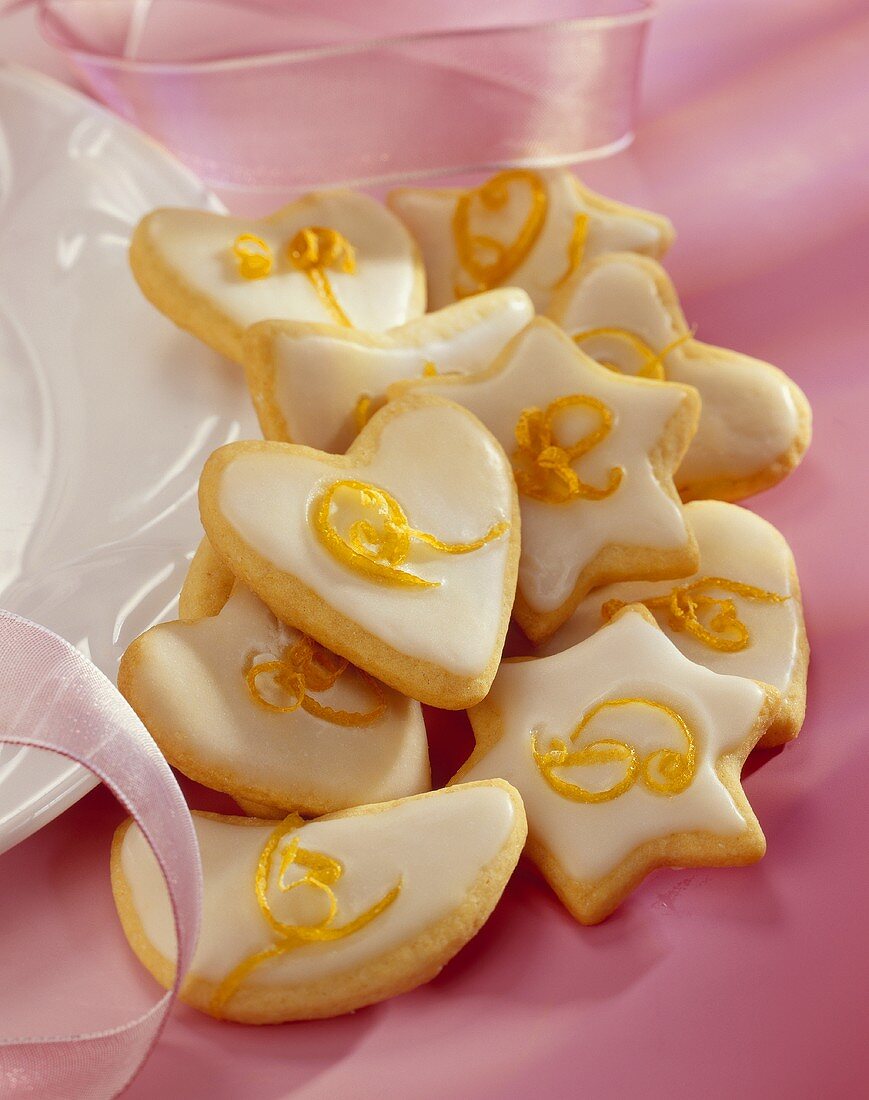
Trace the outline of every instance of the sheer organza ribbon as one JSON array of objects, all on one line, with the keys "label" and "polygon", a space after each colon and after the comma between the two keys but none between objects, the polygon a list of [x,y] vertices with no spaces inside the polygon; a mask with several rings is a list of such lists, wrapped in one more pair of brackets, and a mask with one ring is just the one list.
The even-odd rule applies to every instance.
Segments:
[{"label": "sheer organza ribbon", "polygon": [[644,43],[653,8],[649,0],[445,0],[426,4],[379,0],[326,0],[292,4],[284,0],[39,0],[40,23],[47,40],[65,54],[86,87],[108,106],[161,141],[211,185],[257,191],[292,191],[321,184],[366,184],[503,167],[566,164],[614,153],[631,141]]},{"label": "sheer organza ribbon", "polygon": [[0,1039],[0,1095],[6,1100],[29,1097],[40,1100],[101,1099],[115,1096],[129,1084],[155,1044],[190,963],[199,931],[202,889],[200,857],[191,818],[175,778],[148,732],[110,681],[81,653],[55,634],[19,616],[0,610],[0,741],[54,751],[85,766],[108,787],[139,824],[166,878],[176,927],[178,963],[174,985],[147,1012],[119,1026],[99,1032],[61,1037]]}]

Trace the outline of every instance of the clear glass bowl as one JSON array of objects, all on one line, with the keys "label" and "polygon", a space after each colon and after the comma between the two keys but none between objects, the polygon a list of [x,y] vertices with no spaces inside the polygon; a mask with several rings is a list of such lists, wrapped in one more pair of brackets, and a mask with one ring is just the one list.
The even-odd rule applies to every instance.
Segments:
[{"label": "clear glass bowl", "polygon": [[642,53],[652,6],[647,0],[448,0],[423,5],[402,0],[302,0],[289,5],[278,0],[41,0],[40,23],[46,38],[65,53],[88,89],[124,117],[156,137],[213,186],[258,190],[297,189],[329,182],[364,184],[506,166],[567,164],[617,151],[630,142]]}]

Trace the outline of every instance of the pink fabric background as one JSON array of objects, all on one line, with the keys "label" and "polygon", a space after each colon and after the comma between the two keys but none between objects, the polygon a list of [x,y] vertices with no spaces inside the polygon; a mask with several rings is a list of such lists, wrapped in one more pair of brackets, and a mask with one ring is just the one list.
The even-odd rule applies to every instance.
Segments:
[{"label": "pink fabric background", "polygon": [[[869,1062],[864,1031],[869,980],[867,850],[869,595],[865,572],[869,320],[869,135],[867,69],[869,13],[863,0],[664,0],[650,42],[642,122],[633,150],[582,172],[590,185],[670,214],[681,236],[668,263],[699,336],[773,361],[788,370],[806,390],[815,408],[815,443],[803,467],[788,482],[751,503],[788,535],[800,566],[813,651],[808,718],[800,741],[780,752],[754,754],[745,787],[769,838],[767,859],[749,870],[658,872],[611,921],[588,931],[575,925],[529,867],[521,867],[493,918],[473,943],[428,988],[333,1022],[256,1029],[217,1023],[180,1006],[154,1055],[127,1095],[138,1100],[160,1095],[215,1100],[385,1096],[502,1098],[525,1095],[768,1097],[852,1096],[864,1092]],[[143,1008],[154,999],[153,985],[129,953],[114,915],[107,874],[109,841],[122,812],[102,789],[0,860],[0,1026],[4,1033],[109,1027],[136,998]],[[62,74],[61,64],[37,40],[24,13],[10,17],[0,53]],[[435,767],[441,778],[466,754],[471,740],[462,721],[439,720]],[[187,785],[193,806],[218,806],[212,795]]]}]

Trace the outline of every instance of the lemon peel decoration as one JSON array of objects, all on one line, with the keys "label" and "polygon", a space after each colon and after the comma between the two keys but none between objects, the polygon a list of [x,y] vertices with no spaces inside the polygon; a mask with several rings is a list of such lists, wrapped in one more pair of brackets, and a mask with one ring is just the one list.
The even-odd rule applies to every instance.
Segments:
[{"label": "lemon peel decoration", "polygon": [[[510,528],[507,522],[496,523],[479,539],[461,543],[448,543],[427,532],[412,527],[400,503],[384,489],[362,481],[347,479],[334,482],[327,487],[314,505],[312,522],[321,542],[336,560],[370,579],[387,584],[421,588],[439,587],[441,582],[427,580],[402,567],[407,561],[413,542],[423,543],[439,553],[457,555],[472,553],[502,536]],[[350,494],[367,517],[353,520],[344,534],[335,525],[332,513],[339,494]]]},{"label": "lemon peel decoration", "polygon": [[[311,694],[328,692],[352,668],[347,660],[332,653],[304,634],[293,645],[286,647],[280,659],[252,664],[244,676],[252,699],[261,707],[275,713],[291,713],[301,708],[313,716],[336,725],[355,727],[367,727],[379,721],[386,712],[387,704],[383,685],[361,669],[354,669],[374,699],[374,705],[366,711],[351,711],[330,707],[313,698]],[[289,704],[275,704],[265,697],[260,689],[259,680],[263,676],[271,676],[275,684],[294,701]]]},{"label": "lemon peel decoration", "polygon": [[[545,223],[549,205],[545,184],[538,174],[527,169],[511,169],[498,173],[478,187],[464,192],[458,199],[452,219],[453,236],[460,266],[471,279],[470,285],[455,284],[455,298],[460,299],[504,284],[520,266],[536,243]],[[479,204],[485,211],[496,212],[504,208],[509,201],[511,192],[516,185],[530,190],[530,209],[514,240],[505,244],[490,235],[475,233],[472,228],[474,205]]]},{"label": "lemon peel decoration", "polygon": [[287,247],[287,256],[292,266],[307,276],[322,303],[341,326],[352,328],[352,323],[335,296],[328,274],[329,269],[346,274],[354,274],[356,270],[356,259],[354,247],[343,234],[331,228],[319,226],[312,226],[299,229]]},{"label": "lemon peel decoration", "polygon": [[[249,974],[267,961],[283,956],[308,944],[332,942],[348,937],[366,926],[393,904],[402,889],[401,880],[369,908],[344,925],[334,927],[333,922],[338,913],[339,904],[333,888],[343,876],[343,866],[339,861],[323,853],[302,849],[299,837],[294,837],[281,851],[276,880],[277,888],[284,894],[296,889],[308,887],[322,893],[328,901],[328,911],[322,919],[310,925],[296,925],[279,920],[274,914],[267,894],[280,842],[288,833],[298,829],[303,823],[295,813],[283,821],[272,831],[259,857],[254,882],[255,895],[261,914],[278,941],[270,946],[249,956],[231,970],[215,990],[211,1002],[211,1012],[220,1017],[226,1004]],[[305,868],[305,875],[288,883],[285,875],[293,865]]]},{"label": "lemon peel decoration", "polygon": [[[579,499],[598,501],[608,497],[618,489],[625,472],[619,467],[610,468],[606,485],[599,488],[584,482],[575,471],[572,464],[588,453],[608,436],[614,423],[614,413],[604,402],[590,395],[578,394],[556,399],[544,410],[534,407],[523,410],[517,423],[515,434],[518,448],[511,457],[518,489],[522,494],[547,503],[562,504]],[[598,424],[571,446],[562,446],[555,437],[555,421],[557,416],[568,409],[587,408],[598,418]]]},{"label": "lemon peel decoration", "polygon": [[[689,584],[675,586],[672,590],[659,596],[633,599],[630,603],[641,603],[650,610],[664,610],[668,612],[668,621],[672,630],[687,632],[707,647],[724,652],[739,652],[748,647],[751,640],[750,630],[739,617],[735,603],[729,596],[717,597],[709,593],[716,591],[726,592],[750,601],[776,604],[787,601],[789,597],[748,584],[721,577],[699,577]],[[626,603],[620,600],[612,599],[603,604],[601,611],[604,621],[609,621]]]},{"label": "lemon peel decoration", "polygon": [[[640,369],[636,373],[637,377],[665,380],[666,376],[665,367],[666,356],[693,337],[693,332],[687,332],[674,339],[659,351],[655,351],[648,343],[635,333],[624,328],[603,326],[585,330],[573,334],[572,339],[580,348],[586,341],[598,338],[608,338],[617,340],[629,348],[639,356],[641,363]],[[617,373],[625,373],[612,362],[601,360],[602,364]]]},{"label": "lemon peel decoration", "polygon": [[250,233],[245,233],[238,236],[233,243],[232,250],[238,264],[239,274],[245,279],[254,280],[266,277],[271,273],[273,266],[273,258],[272,251],[267,242],[260,237]]},{"label": "lemon peel decoration", "polygon": [[[663,747],[642,758],[632,744],[615,738],[599,738],[572,751],[562,739],[552,739],[548,749],[541,751],[538,746],[537,731],[532,733],[531,752],[540,773],[549,786],[562,797],[580,803],[597,804],[615,800],[625,794],[639,781],[652,793],[668,796],[680,794],[690,785],[696,772],[696,745],[694,737],[683,718],[668,705],[647,699],[631,697],[606,700],[596,705],[587,712],[570,736],[570,742],[575,742],[600,713],[629,706],[646,706],[663,713],[678,729],[685,745],[683,751]],[[589,767],[621,763],[625,768],[623,777],[606,789],[592,790],[558,776],[555,769],[574,767]]]}]

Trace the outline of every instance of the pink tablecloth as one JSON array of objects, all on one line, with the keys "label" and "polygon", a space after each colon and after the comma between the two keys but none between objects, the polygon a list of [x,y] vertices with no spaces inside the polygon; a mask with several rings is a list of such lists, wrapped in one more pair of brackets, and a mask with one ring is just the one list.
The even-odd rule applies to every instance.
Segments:
[{"label": "pink tablecloth", "polygon": [[[591,931],[576,927],[531,870],[523,867],[485,930],[434,983],[410,995],[339,1021],[259,1029],[216,1023],[182,1007],[175,1012],[158,1049],[129,1093],[131,1098],[224,1098],[456,1096],[493,1099],[525,1095],[768,1097],[852,1096],[864,1092],[869,1064],[865,1035],[869,962],[865,929],[869,911],[866,850],[869,737],[865,683],[869,657],[869,591],[864,574],[869,410],[867,288],[869,284],[869,121],[866,108],[869,13],[863,0],[665,0],[651,42],[642,125],[633,150],[583,173],[589,184],[669,213],[681,234],[669,264],[701,338],[737,348],[784,366],[805,389],[816,408],[816,442],[805,464],[789,482],[751,503],[789,535],[800,567],[814,652],[807,725],[798,744],[751,760],[746,788],[769,839],[769,855],[756,867],[731,872],[660,872],[611,920]],[[121,812],[102,790],[0,860],[0,1027],[14,1014],[18,1029],[50,1033],[71,1022],[82,1030],[114,1023],[132,996],[146,1004],[154,990],[128,952],[115,919],[107,876],[109,839]],[[25,13],[9,18],[0,54],[60,72],[62,66],[38,43]],[[444,727],[438,770],[444,776],[470,745],[466,728]],[[48,1002],[40,988],[60,971],[69,982],[68,1002]],[[105,958],[122,960],[123,981],[100,972]],[[193,805],[209,805],[206,792],[192,790]]]}]

